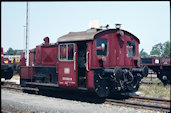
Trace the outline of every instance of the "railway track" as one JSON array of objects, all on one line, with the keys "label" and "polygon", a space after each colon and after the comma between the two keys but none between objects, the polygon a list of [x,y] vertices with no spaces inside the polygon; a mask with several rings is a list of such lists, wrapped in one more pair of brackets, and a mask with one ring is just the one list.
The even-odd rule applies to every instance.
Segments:
[{"label": "railway track", "polygon": [[163,83],[160,81],[141,81],[141,84],[158,84],[158,85]]},{"label": "railway track", "polygon": [[21,88],[20,84],[16,84],[12,82],[1,82],[1,88],[15,90],[15,91],[24,92],[22,91],[32,93],[37,93],[39,90],[36,88],[22,87]]},{"label": "railway track", "polygon": [[[147,97],[135,96],[127,96],[122,95],[123,97],[121,98],[123,99],[107,99],[106,100],[105,104],[117,105],[121,106],[130,107],[142,109],[146,109],[158,111],[165,112],[170,112],[170,103],[171,101],[166,99],[151,98]],[[123,98],[127,98],[125,99],[124,100]]]},{"label": "railway track", "polygon": [[[123,95],[119,95],[123,98],[113,99],[115,98],[107,98],[105,102],[104,102],[105,104],[116,105],[127,107],[131,107],[135,108],[144,109],[154,110],[164,112],[170,112],[170,103],[171,101],[166,99],[151,98],[147,97],[133,96]],[[22,87],[18,84],[7,82],[2,83],[1,81],[1,88],[3,88],[13,90],[19,91],[23,92],[23,91],[36,94],[40,91],[36,88],[34,88]]]}]

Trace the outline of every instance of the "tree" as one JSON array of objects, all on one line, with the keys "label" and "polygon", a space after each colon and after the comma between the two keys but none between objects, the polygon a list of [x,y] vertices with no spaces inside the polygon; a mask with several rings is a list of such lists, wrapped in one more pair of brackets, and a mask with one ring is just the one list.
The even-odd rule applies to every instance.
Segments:
[{"label": "tree", "polygon": [[21,53],[21,51],[17,50],[16,53],[16,55],[20,55]]},{"label": "tree", "polygon": [[163,44],[161,43],[159,43],[155,45],[152,47],[152,49],[150,53],[150,55],[156,55],[160,57],[163,53]]},{"label": "tree", "polygon": [[164,47],[162,57],[171,57],[171,51],[170,53],[171,48],[170,44],[171,44],[169,41],[166,41],[163,45],[163,49]]},{"label": "tree", "polygon": [[8,55],[15,55],[15,50],[14,50],[11,48],[9,48],[6,53]]},{"label": "tree", "polygon": [[142,57],[149,57],[148,53],[143,50],[145,49],[142,49],[139,54],[141,58]]},{"label": "tree", "polygon": [[22,51],[23,50],[14,50],[11,48],[9,48],[6,53],[6,55],[20,55]]},{"label": "tree", "polygon": [[151,51],[150,54],[151,55],[156,55],[160,57],[171,57],[171,51],[170,53],[171,48],[170,45],[171,43],[168,41],[166,41],[166,42],[162,44],[163,43],[159,43],[153,46]]}]

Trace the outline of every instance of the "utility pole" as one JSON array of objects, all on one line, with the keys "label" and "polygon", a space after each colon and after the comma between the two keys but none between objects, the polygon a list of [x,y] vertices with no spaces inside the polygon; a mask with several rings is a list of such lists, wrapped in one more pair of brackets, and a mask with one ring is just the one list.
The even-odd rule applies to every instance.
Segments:
[{"label": "utility pole", "polygon": [[[26,52],[26,45],[24,44],[26,41],[26,26],[25,25],[23,26],[24,30],[24,35],[23,48],[23,52],[27,53]],[[26,59],[26,55],[25,53],[25,57]]]},{"label": "utility pole", "polygon": [[28,35],[29,29],[29,25],[28,20],[29,22],[28,18],[29,20],[28,15],[29,17],[29,11],[28,7],[29,5],[27,0],[26,14],[26,53],[25,51],[26,59],[26,66],[29,66],[29,39]]}]

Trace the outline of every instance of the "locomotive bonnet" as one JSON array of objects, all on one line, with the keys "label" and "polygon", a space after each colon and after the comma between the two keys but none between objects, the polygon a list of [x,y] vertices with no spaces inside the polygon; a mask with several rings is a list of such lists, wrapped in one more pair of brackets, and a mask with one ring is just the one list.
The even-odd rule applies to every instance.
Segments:
[{"label": "locomotive bonnet", "polygon": [[[117,27],[116,29],[98,29],[92,28],[85,31],[77,32],[70,32],[63,36],[59,37],[57,43],[53,44],[49,44],[49,40],[44,40],[46,44],[43,44],[36,47],[36,51],[33,53],[36,60],[33,61],[34,66],[29,67],[25,66],[21,66],[21,82],[23,86],[26,85],[37,87],[45,85],[61,88],[66,87],[64,88],[80,89],[89,90],[97,93],[98,96],[102,97],[106,97],[113,94],[118,93],[129,92],[133,92],[138,90],[140,82],[142,78],[148,75],[148,67],[140,67],[139,60],[139,46],[140,42],[138,38],[132,34],[127,31],[121,29]],[[50,62],[54,65],[49,65],[45,62]],[[27,74],[26,76],[26,70],[29,70]],[[36,62],[39,61],[39,63]]]}]

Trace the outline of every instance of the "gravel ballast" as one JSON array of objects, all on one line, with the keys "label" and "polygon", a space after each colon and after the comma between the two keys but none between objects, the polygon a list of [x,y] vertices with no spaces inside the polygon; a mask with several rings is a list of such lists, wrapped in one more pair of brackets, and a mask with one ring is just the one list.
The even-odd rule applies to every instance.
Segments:
[{"label": "gravel ballast", "polygon": [[1,110],[6,110],[12,112],[45,112],[64,113],[124,113],[156,113],[156,111],[147,110],[131,108],[116,106],[109,105],[101,103],[102,104],[99,104],[84,102],[72,100],[63,99],[59,98],[51,97],[40,95],[31,94],[20,92],[12,91],[14,90],[1,89]]}]

